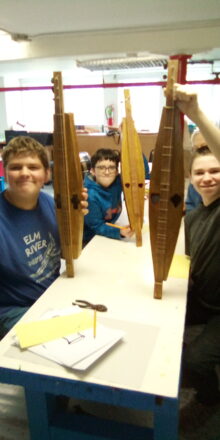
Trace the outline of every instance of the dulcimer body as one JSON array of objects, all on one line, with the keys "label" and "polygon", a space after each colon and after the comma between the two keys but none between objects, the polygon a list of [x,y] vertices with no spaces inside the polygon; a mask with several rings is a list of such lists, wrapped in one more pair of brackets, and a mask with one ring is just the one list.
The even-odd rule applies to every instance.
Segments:
[{"label": "dulcimer body", "polygon": [[54,124],[54,195],[56,206],[56,211],[60,237],[62,257],[66,260],[66,272],[68,277],[74,277],[74,272],[73,259],[77,259],[80,254],[82,248],[83,228],[84,221],[80,206],[80,202],[83,183],[81,167],[74,123],[73,114],[64,114],[62,77],[61,72],[54,72],[53,78],[55,107]]},{"label": "dulcimer body", "polygon": [[140,141],[132,118],[129,90],[124,91],[125,97],[125,104],[126,118],[123,119],[122,130],[121,162],[121,168],[122,182],[125,201],[128,216],[131,229],[135,232],[136,242],[137,247],[142,245],[142,230],[144,214],[145,177],[145,173],[143,157]]},{"label": "dulcimer body", "polygon": [[183,212],[184,194],[184,176],[183,153],[183,139],[182,126],[180,112],[173,99],[172,95],[173,83],[177,81],[178,69],[178,60],[170,60],[168,64],[168,75],[166,104],[163,109],[159,131],[154,152],[154,156],[150,182],[149,201],[149,216],[150,238],[155,280],[154,293],[154,297],[160,299],[162,296],[162,288],[163,282],[167,279],[177,240]]}]

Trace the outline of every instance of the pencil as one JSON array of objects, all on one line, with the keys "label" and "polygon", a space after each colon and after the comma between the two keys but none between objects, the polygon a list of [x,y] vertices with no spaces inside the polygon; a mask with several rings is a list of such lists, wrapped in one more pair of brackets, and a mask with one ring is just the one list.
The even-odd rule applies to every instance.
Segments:
[{"label": "pencil", "polygon": [[108,222],[106,222],[106,226],[107,225],[117,228],[121,229],[125,229],[128,227],[126,226],[122,226],[117,224],[113,224]]},{"label": "pencil", "polygon": [[93,337],[96,338],[96,330],[97,318],[97,314],[96,310],[94,310],[93,325]]}]

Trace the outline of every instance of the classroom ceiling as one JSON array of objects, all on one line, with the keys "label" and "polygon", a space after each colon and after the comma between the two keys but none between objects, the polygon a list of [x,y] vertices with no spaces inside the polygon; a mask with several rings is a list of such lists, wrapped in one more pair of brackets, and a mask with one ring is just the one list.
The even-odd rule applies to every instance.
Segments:
[{"label": "classroom ceiling", "polygon": [[220,59],[220,0],[87,0],[1,0],[0,29],[11,34],[11,48],[5,46],[4,40],[0,38],[0,61],[25,60],[41,59],[51,57],[70,57],[79,62],[91,59],[141,57],[156,55],[168,56],[176,54],[189,54],[198,59]]}]

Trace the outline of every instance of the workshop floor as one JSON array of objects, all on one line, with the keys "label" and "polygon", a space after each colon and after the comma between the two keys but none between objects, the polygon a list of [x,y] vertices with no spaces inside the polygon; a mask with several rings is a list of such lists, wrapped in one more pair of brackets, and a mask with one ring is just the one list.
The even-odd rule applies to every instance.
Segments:
[{"label": "workshop floor", "polygon": [[22,387],[12,386],[11,385],[1,384],[0,391],[0,440],[29,440],[30,438],[27,419],[26,407],[25,402],[24,391]]}]

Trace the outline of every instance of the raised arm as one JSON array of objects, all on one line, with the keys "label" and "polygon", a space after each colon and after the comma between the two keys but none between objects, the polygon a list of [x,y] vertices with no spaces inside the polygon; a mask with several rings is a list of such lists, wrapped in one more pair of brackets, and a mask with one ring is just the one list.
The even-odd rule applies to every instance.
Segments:
[{"label": "raised arm", "polygon": [[174,98],[177,102],[177,104],[181,111],[189,117],[199,128],[203,136],[206,140],[209,147],[213,153],[218,159],[220,162],[220,131],[218,127],[211,121],[209,119],[199,106],[196,92],[191,91],[187,85],[174,84]]}]

